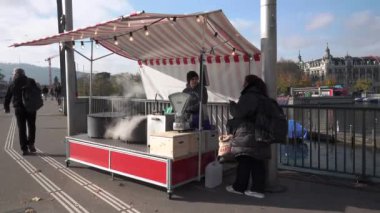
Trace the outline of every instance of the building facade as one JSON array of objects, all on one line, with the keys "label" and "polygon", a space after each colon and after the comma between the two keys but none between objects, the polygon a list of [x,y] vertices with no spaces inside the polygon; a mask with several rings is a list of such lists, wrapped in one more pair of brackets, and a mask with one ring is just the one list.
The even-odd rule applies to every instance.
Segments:
[{"label": "building facade", "polygon": [[305,74],[309,76],[312,82],[323,81],[327,79],[330,79],[336,82],[336,84],[341,84],[349,88],[352,92],[353,86],[357,80],[362,79],[368,80],[372,82],[372,87],[369,91],[380,93],[380,56],[353,57],[347,54],[345,57],[333,57],[330,52],[328,45],[327,45],[324,56],[322,58],[305,62],[302,59],[301,54],[299,54],[298,59],[298,64],[300,68]]}]

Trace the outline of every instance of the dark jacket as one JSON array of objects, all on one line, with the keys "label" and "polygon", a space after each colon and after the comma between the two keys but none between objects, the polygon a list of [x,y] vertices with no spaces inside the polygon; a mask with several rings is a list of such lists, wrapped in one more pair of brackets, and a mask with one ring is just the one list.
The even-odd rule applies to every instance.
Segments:
[{"label": "dark jacket", "polygon": [[22,87],[23,87],[28,83],[28,79],[26,76],[22,75],[23,76],[20,76],[13,81],[8,88],[5,98],[4,103],[4,109],[5,111],[9,111],[10,109],[10,103],[12,99],[14,109],[15,108],[22,108],[24,107],[22,101]]},{"label": "dark jacket", "polygon": [[235,154],[235,157],[243,155],[250,156],[257,159],[269,159],[271,155],[270,145],[266,143],[255,141],[255,129],[254,125],[256,113],[260,103],[260,96],[262,96],[257,89],[253,86],[247,86],[241,93],[238,103],[232,102],[230,104],[230,112],[233,117],[233,121],[229,124],[233,134],[232,145],[231,151]]},{"label": "dark jacket", "polygon": [[[186,93],[191,95],[188,106],[187,105],[186,112],[189,113],[194,114],[199,113],[199,103],[201,96],[201,87],[199,83],[195,88],[191,88],[188,83],[186,87],[183,91],[183,93]],[[206,104],[208,100],[208,96],[206,87],[203,87],[203,91],[202,104]]]}]

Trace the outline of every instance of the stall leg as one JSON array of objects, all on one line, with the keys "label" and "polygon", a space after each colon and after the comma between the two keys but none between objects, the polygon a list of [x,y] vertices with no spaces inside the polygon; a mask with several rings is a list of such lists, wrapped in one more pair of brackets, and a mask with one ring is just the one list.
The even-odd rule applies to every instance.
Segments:
[{"label": "stall leg", "polygon": [[170,189],[167,190],[168,199],[171,200],[172,199],[173,191]]},{"label": "stall leg", "polygon": [[111,180],[114,181],[114,174],[115,173],[111,172]]},{"label": "stall leg", "polygon": [[167,191],[168,199],[171,200],[172,198],[173,191],[172,182],[172,178],[171,180],[172,174],[172,160],[168,159],[166,163],[167,163]]},{"label": "stall leg", "polygon": [[67,167],[71,166],[70,165],[70,160],[67,159],[65,160],[66,166]]}]

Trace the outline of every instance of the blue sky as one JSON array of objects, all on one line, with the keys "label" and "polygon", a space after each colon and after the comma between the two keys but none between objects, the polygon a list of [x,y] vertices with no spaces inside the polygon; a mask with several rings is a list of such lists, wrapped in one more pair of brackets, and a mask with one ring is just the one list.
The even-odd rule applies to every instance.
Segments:
[{"label": "blue sky", "polygon": [[[284,59],[297,60],[299,50],[304,60],[309,60],[319,58],[323,55],[328,42],[332,55],[342,57],[348,54],[355,56],[380,55],[380,1],[376,0],[277,0],[277,23],[278,59]],[[257,47],[260,48],[260,0],[190,0],[186,1],[164,0],[159,1],[151,0],[73,0],[74,28],[82,27],[115,18],[121,15],[127,15],[133,11],[141,11],[161,13],[189,13],[222,9],[233,24],[243,35]],[[57,46],[8,48],[11,43],[34,39],[57,33],[56,18],[56,1],[46,0],[1,0],[0,5],[0,28],[2,32],[0,39],[0,62],[21,62],[30,63],[42,66],[47,66],[44,59],[57,53]],[[94,64],[94,69],[100,71],[109,71],[113,73],[129,71],[136,71],[136,64],[115,55]],[[76,57],[77,65],[79,70],[88,70],[90,65],[80,57]],[[53,65],[58,67],[58,60],[52,60]],[[98,50],[99,55],[105,54],[105,50]]]}]

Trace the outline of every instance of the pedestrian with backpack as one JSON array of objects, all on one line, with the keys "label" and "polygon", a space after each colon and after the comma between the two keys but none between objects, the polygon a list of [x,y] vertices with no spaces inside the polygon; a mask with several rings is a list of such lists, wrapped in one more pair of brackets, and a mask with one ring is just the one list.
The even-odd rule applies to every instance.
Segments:
[{"label": "pedestrian with backpack", "polygon": [[49,91],[49,90],[46,85],[45,85],[42,90],[42,93],[44,97],[45,101],[46,101],[48,97],[47,98]]},{"label": "pedestrian with backpack", "polygon": [[[242,92],[238,102],[230,101],[230,112],[233,118],[234,119],[228,121],[227,128],[230,134],[232,134],[231,145],[231,151],[234,155],[236,160],[238,163],[235,182],[232,185],[225,187],[228,192],[239,194],[244,194],[248,196],[259,198],[265,198],[264,192],[266,176],[265,160],[270,159],[271,155],[270,143],[261,142],[256,140],[255,135],[255,119],[263,97],[268,98],[267,88],[263,80],[255,75],[247,75],[245,78]],[[251,176],[252,184],[249,189],[249,182]]]},{"label": "pedestrian with backpack", "polygon": [[[37,151],[34,145],[35,141],[36,125],[36,112],[42,105],[41,92],[36,83],[34,79],[28,78],[25,74],[24,70],[20,68],[16,68],[13,72],[13,81],[8,88],[5,98],[4,105],[5,114],[10,112],[10,104],[11,100],[12,100],[18,127],[19,136],[19,140],[23,156]],[[37,94],[39,89],[39,100]]]}]

